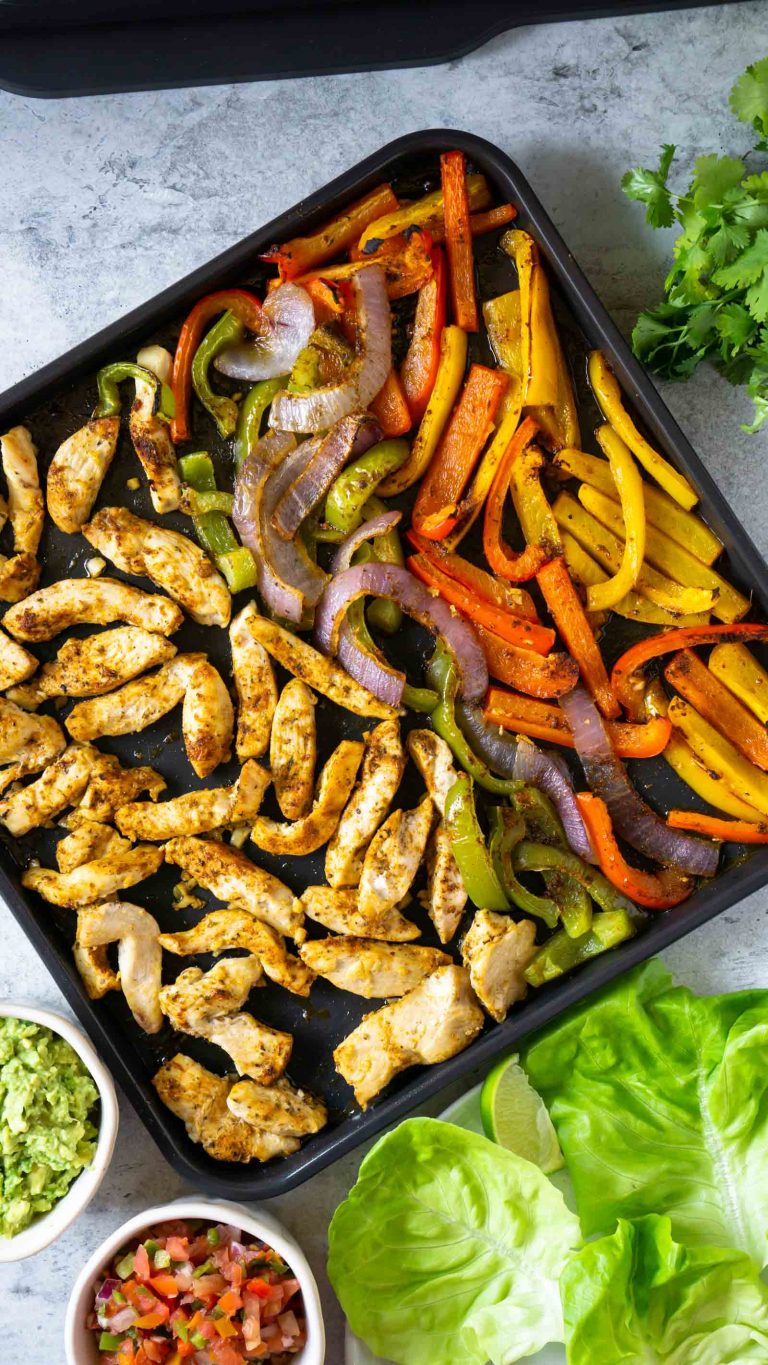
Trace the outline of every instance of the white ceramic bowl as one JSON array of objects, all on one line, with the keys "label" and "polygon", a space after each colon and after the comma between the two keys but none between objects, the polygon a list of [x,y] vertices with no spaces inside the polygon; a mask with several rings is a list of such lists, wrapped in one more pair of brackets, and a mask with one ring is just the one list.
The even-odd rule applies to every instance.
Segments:
[{"label": "white ceramic bowl", "polygon": [[100,1093],[101,1109],[96,1150],[91,1165],[78,1176],[62,1199],[47,1213],[38,1215],[28,1227],[10,1239],[0,1238],[0,1263],[15,1262],[36,1254],[54,1242],[86,1208],[99,1188],[110,1163],[118,1130],[119,1112],[112,1076],[86,1036],[67,1018],[54,1012],[17,1002],[0,1002],[0,1015],[24,1019],[45,1026],[65,1039],[79,1056],[89,1071]]},{"label": "white ceramic bowl", "polygon": [[134,1217],[119,1227],[92,1255],[78,1276],[70,1296],[65,1322],[66,1365],[98,1365],[97,1334],[86,1327],[86,1319],[92,1308],[95,1284],[118,1250],[140,1237],[148,1229],[164,1222],[181,1219],[201,1219],[209,1222],[233,1225],[242,1229],[246,1237],[255,1237],[267,1243],[287,1262],[301,1286],[307,1325],[307,1342],[302,1351],[292,1358],[294,1365],[323,1365],[325,1358],[325,1329],[319,1292],[310,1266],[297,1241],[274,1217],[259,1206],[248,1208],[237,1204],[196,1198],[182,1198],[172,1203],[152,1208]]}]

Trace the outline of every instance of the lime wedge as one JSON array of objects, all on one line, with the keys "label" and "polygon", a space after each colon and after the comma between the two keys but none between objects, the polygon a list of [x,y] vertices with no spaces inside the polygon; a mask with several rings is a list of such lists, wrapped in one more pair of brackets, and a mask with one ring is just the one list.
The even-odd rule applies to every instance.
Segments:
[{"label": "lime wedge", "polygon": [[543,1100],[533,1088],[518,1061],[517,1054],[501,1059],[484,1081],[480,1099],[480,1106],[483,1128],[487,1137],[507,1150],[534,1163],[546,1174],[551,1174],[565,1166],[555,1130]]}]

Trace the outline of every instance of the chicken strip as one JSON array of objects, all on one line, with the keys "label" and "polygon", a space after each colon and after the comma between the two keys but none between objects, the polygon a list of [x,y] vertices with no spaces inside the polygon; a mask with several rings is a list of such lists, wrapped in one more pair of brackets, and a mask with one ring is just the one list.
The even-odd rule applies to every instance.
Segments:
[{"label": "chicken strip", "polygon": [[[154,511],[164,514],[178,509],[181,499],[181,487],[175,450],[168,424],[155,410],[157,393],[155,387],[145,380],[137,378],[135,382],[135,398],[130,410],[128,423],[131,440],[148,480],[150,495]],[[145,359],[139,362],[156,374],[163,382],[167,382],[172,364],[172,358],[164,348],[154,347],[141,352]]]},{"label": "chicken strip", "polygon": [[179,628],[184,618],[180,608],[168,598],[147,593],[117,580],[106,577],[95,578],[63,579],[36,592],[24,602],[10,608],[3,619],[3,625],[18,639],[34,642],[47,641],[71,626],[91,624],[107,625],[119,621],[142,627],[151,632],[168,636]]},{"label": "chicken strip", "polygon": [[428,881],[426,891],[420,894],[419,898],[425,907],[442,943],[449,943],[455,934],[463,916],[468,899],[463,879],[452,849],[450,838],[441,819],[433,834],[427,850],[427,865]]},{"label": "chicken strip", "polygon": [[234,680],[238,703],[237,714],[236,753],[241,764],[247,759],[260,757],[267,751],[278,694],[274,672],[268,652],[254,637],[249,627],[250,618],[258,615],[255,603],[250,601],[233,620],[230,627],[230,639]]},{"label": "chicken strip", "polygon": [[190,967],[182,971],[173,983],[162,988],[160,995],[161,1006],[174,1028],[192,1035],[213,1020],[235,1012],[243,1006],[253,988],[263,983],[263,970],[258,956],[250,955],[245,957],[220,959],[207,973],[198,967]]},{"label": "chicken strip", "polygon": [[255,1160],[266,1161],[276,1156],[292,1154],[300,1147],[300,1140],[257,1129],[239,1119],[228,1110],[227,1101],[232,1085],[231,1080],[218,1077],[196,1062],[182,1054],[177,1054],[163,1065],[153,1078],[153,1084],[161,1100],[184,1124],[191,1140],[202,1145],[207,1154],[215,1159],[245,1163]]},{"label": "chicken strip", "polygon": [[7,699],[0,697],[0,764],[10,764],[0,774],[0,792],[25,775],[43,770],[66,749],[66,738],[56,720],[47,716],[39,716],[26,712]]},{"label": "chicken strip", "polygon": [[360,780],[348,802],[326,852],[325,869],[326,878],[332,887],[357,886],[361,876],[365,850],[384,819],[400,784],[405,766],[405,757],[400,737],[399,721],[383,721],[367,737]]},{"label": "chicken strip", "polygon": [[92,947],[88,948],[75,945],[73,949],[73,958],[89,999],[96,1000],[101,999],[112,990],[120,990],[120,975],[110,965],[106,946]]},{"label": "chicken strip", "polygon": [[118,941],[118,959],[121,987],[127,1004],[139,1026],[147,1033],[157,1033],[162,1027],[163,1018],[159,1000],[162,971],[162,952],[159,942],[159,929],[156,921],[145,909],[130,903],[112,902],[85,909],[79,913],[76,940],[78,947],[92,948]]},{"label": "chicken strip", "polygon": [[112,693],[76,704],[64,724],[74,739],[85,740],[107,735],[113,736],[140,731],[155,723],[182,701],[194,669],[206,656],[199,654],[181,654],[160,667],[156,673],[127,683]]},{"label": "chicken strip", "polygon": [[315,708],[317,698],[301,679],[293,678],[285,685],[276,706],[273,717],[270,741],[270,763],[276,798],[281,811],[286,820],[295,821],[307,815],[312,808],[317,747]]},{"label": "chicken strip", "polygon": [[481,909],[476,911],[471,925],[462,943],[462,958],[469,971],[471,985],[484,1008],[498,1023],[503,1021],[513,1003],[524,998],[527,992],[524,972],[537,951],[535,942],[536,928],[531,919],[516,923],[507,915]]},{"label": "chicken strip", "polygon": [[165,855],[168,862],[182,868],[183,872],[221,901],[242,909],[280,932],[295,936],[303,925],[304,913],[301,903],[284,883],[254,863],[239,849],[218,842],[191,837],[177,837],[165,844]]},{"label": "chicken strip", "polygon": [[120,832],[132,839],[166,840],[182,836],[191,836],[251,821],[257,813],[270,780],[270,773],[252,759],[243,766],[237,782],[231,786],[194,791],[161,803],[139,802],[126,804],[116,811],[115,820]]},{"label": "chicken strip", "polygon": [[219,764],[228,760],[231,754],[234,725],[234,710],[229,693],[220,674],[207,660],[203,660],[192,670],[184,696],[182,712],[182,731],[186,753],[195,774],[201,779],[207,777]]},{"label": "chicken strip", "polygon": [[0,453],[4,472],[8,487],[8,514],[13,532],[15,553],[36,556],[42,534],[45,515],[45,505],[39,482],[36,448],[26,427],[18,425],[0,438]]},{"label": "chicken strip", "polygon": [[179,955],[193,955],[210,952],[215,953],[240,948],[257,956],[270,980],[296,994],[307,996],[315,976],[301,961],[288,953],[281,935],[246,911],[237,909],[225,909],[210,912],[192,929],[174,934],[161,934],[160,939],[161,946],[170,952]]},{"label": "chicken strip", "polygon": [[40,867],[32,868],[23,873],[21,880],[24,887],[34,891],[49,903],[73,909],[107,900],[153,875],[163,863],[163,851],[152,844],[140,844],[81,865],[66,873]]},{"label": "chicken strip", "polygon": [[304,943],[298,950],[301,958],[316,974],[325,978],[338,988],[366,998],[385,998],[405,995],[439,967],[450,964],[451,960],[447,954],[429,947],[382,942],[374,939],[346,936],[331,936]]},{"label": "chicken strip", "polygon": [[46,823],[66,808],[75,804],[83,793],[92,775],[103,762],[104,756],[90,746],[72,744],[33,782],[13,792],[0,801],[0,822],[14,835],[18,837]]},{"label": "chicken strip", "polygon": [[288,1080],[283,1078],[270,1085],[259,1084],[254,1080],[246,1080],[235,1083],[229,1093],[227,1103],[230,1112],[243,1121],[257,1128],[288,1137],[301,1137],[316,1133],[324,1127],[328,1119],[327,1107],[322,1100],[294,1087]]},{"label": "chicken strip", "polygon": [[315,851],[328,841],[337,828],[340,816],[353,788],[364,747],[360,741],[341,741],[324,766],[320,774],[315,802],[309,814],[293,823],[281,823],[258,815],[251,829],[251,839],[261,848],[273,854],[291,854],[301,856]]},{"label": "chicken strip", "polygon": [[76,807],[68,816],[66,821],[68,828],[73,829],[90,822],[111,823],[116,811],[142,793],[148,792],[153,802],[166,787],[166,783],[162,776],[149,766],[123,768],[118,759],[111,755],[102,755],[103,762],[91,778],[84,794]]},{"label": "chicken strip", "polygon": [[432,730],[424,729],[417,729],[410,732],[406,741],[408,750],[441,817],[445,815],[445,803],[448,792],[458,777],[450,748],[444,740]]},{"label": "chicken strip", "polygon": [[310,645],[276,623],[254,613],[247,624],[254,637],[280,665],[309,686],[341,707],[363,717],[389,719],[401,714],[397,709],[381,701],[351,677],[340,665],[321,654]]},{"label": "chicken strip", "polygon": [[365,1017],[355,1030],[342,1041],[333,1053],[337,1071],[354,1090],[357,1101],[364,1108],[401,1071],[417,1063],[432,1064],[446,1060],[461,1051],[471,1043],[483,1027],[484,1017],[472,991],[467,970],[455,965],[440,968],[407,995]]},{"label": "chicken strip", "polygon": [[47,479],[47,504],[49,513],[59,529],[68,533],[76,533],[88,519],[104,478],[114,456],[120,429],[120,416],[92,417],[59,446],[49,467]]},{"label": "chicken strip", "polygon": [[396,810],[388,818],[371,841],[365,856],[359,887],[359,906],[363,914],[371,915],[382,914],[400,903],[408,892],[423,860],[433,821],[432,799],[426,796],[415,810]]},{"label": "chicken strip", "polygon": [[38,661],[33,655],[0,629],[0,691],[4,691],[9,688],[24,682],[31,677],[38,667]]},{"label": "chicken strip", "polygon": [[77,828],[60,840],[56,848],[56,858],[59,872],[68,873],[84,864],[129,850],[131,846],[130,841],[120,836],[111,826],[97,822],[88,822]]},{"label": "chicken strip", "polygon": [[22,552],[7,558],[0,556],[0,601],[18,604],[31,595],[37,587],[42,568],[33,554]]},{"label": "chicken strip", "polygon": [[147,521],[120,507],[102,508],[82,529],[87,540],[119,569],[128,574],[148,577],[167,592],[200,625],[227,627],[231,613],[231,597],[225,582],[208,556],[185,535]]},{"label": "chicken strip", "polygon": [[333,932],[393,942],[404,942],[418,938],[421,932],[419,926],[406,919],[397,909],[393,908],[384,913],[364,914],[359,910],[357,889],[334,888],[326,886],[309,886],[302,895],[301,900],[307,916]]},{"label": "chicken strip", "polygon": [[28,709],[35,709],[45,700],[61,696],[77,697],[104,695],[155,666],[167,662],[176,655],[176,646],[165,637],[134,626],[122,626],[80,639],[69,639],[61,647],[55,660],[44,665],[34,680],[14,689],[11,700]]}]

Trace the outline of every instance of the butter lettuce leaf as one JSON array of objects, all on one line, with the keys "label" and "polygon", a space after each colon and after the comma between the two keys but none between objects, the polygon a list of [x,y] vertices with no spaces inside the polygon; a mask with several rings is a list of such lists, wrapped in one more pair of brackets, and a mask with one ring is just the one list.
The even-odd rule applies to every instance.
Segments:
[{"label": "butter lettuce leaf", "polygon": [[353,1329],[375,1352],[400,1365],[457,1365],[510,1365],[552,1341],[564,1340],[558,1282],[567,1253],[581,1241],[578,1220],[569,1212],[561,1195],[537,1167],[476,1135],[444,1122],[417,1117],[382,1138],[363,1161],[356,1185],[334,1214],[329,1233],[328,1275]]}]

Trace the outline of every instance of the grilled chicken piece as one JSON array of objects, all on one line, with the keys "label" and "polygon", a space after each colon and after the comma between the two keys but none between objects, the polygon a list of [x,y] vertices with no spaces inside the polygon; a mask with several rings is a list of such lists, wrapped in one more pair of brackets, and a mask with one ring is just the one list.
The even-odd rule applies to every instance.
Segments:
[{"label": "grilled chicken piece", "polygon": [[177,647],[164,637],[134,626],[122,626],[80,639],[69,639],[61,647],[55,660],[44,665],[34,680],[14,689],[11,699],[27,709],[34,709],[47,699],[63,696],[77,697],[102,695],[110,692],[149,669],[173,659]]},{"label": "grilled chicken piece", "polygon": [[120,836],[111,826],[97,822],[87,822],[72,831],[59,841],[56,848],[56,857],[59,873],[68,873],[84,864],[129,850],[131,846],[130,841]]},{"label": "grilled chicken piece", "polygon": [[0,691],[4,691],[9,688],[24,682],[31,677],[38,667],[38,661],[33,655],[0,629]]},{"label": "grilled chicken piece", "polygon": [[143,730],[164,716],[182,700],[194,669],[206,656],[199,654],[181,654],[160,667],[156,673],[129,682],[111,693],[75,705],[65,723],[72,737],[81,740],[91,739],[105,735],[120,735]]},{"label": "grilled chicken piece", "polygon": [[167,787],[163,777],[149,766],[123,768],[118,759],[111,755],[102,755],[102,763],[90,779],[85,792],[75,809],[67,817],[66,824],[71,830],[90,822],[111,823],[117,810],[140,794],[148,792],[152,801]]},{"label": "grilled chicken piece", "polygon": [[40,867],[28,869],[22,876],[22,885],[36,892],[49,903],[74,909],[106,900],[155,874],[163,861],[163,851],[152,844],[139,844],[80,865],[66,873]]},{"label": "grilled chicken piece", "polygon": [[427,851],[427,863],[428,881],[426,890],[420,897],[435,927],[441,942],[445,944],[451,941],[462,919],[468,899],[462,876],[452,850],[451,842],[442,819],[433,833]]},{"label": "grilled chicken piece", "polygon": [[417,808],[409,811],[396,810],[388,818],[371,841],[365,856],[359,887],[359,905],[362,912],[370,916],[380,915],[398,905],[408,892],[423,860],[433,821],[433,806],[430,798],[425,797]]},{"label": "grilled chicken piece", "polygon": [[0,803],[0,822],[16,837],[44,824],[80,799],[92,775],[102,764],[104,756],[92,747],[75,744],[69,746],[35,781],[5,797]]},{"label": "grilled chicken piece", "polygon": [[395,908],[384,913],[364,914],[359,910],[357,889],[335,888],[325,886],[309,886],[300,897],[308,917],[321,924],[333,932],[393,942],[404,942],[421,937],[419,927],[407,919]]},{"label": "grilled chicken piece", "polygon": [[159,928],[153,917],[144,909],[131,903],[112,902],[84,909],[78,915],[76,946],[87,948],[99,947],[118,941],[118,961],[121,987],[127,1003],[137,1023],[146,1033],[157,1033],[162,1027],[163,1018],[159,1003],[162,969],[162,953],[159,942]]},{"label": "grilled chicken piece", "polygon": [[102,508],[82,529],[87,540],[126,574],[148,577],[178,602],[191,617],[201,625],[227,627],[231,612],[231,597],[226,584],[206,554],[185,535],[147,521],[120,507]]},{"label": "grilled chicken piece", "polygon": [[3,620],[3,625],[18,639],[34,642],[47,641],[71,626],[91,624],[108,625],[120,620],[166,636],[173,634],[183,622],[183,614],[178,606],[168,598],[147,593],[114,579],[102,577],[98,578],[64,579],[39,590],[26,600],[10,608]]},{"label": "grilled chicken piece", "polygon": [[337,828],[340,816],[352,790],[364,748],[362,743],[355,741],[342,741],[327,761],[320,774],[315,802],[309,814],[293,823],[281,823],[258,815],[251,830],[251,838],[259,847],[273,854],[291,854],[301,856],[315,851],[328,841]]},{"label": "grilled chicken piece", "polygon": [[10,764],[0,772],[0,792],[25,775],[43,770],[61,754],[66,746],[66,738],[56,720],[51,717],[34,715],[26,712],[7,699],[0,697],[0,764]]},{"label": "grilled chicken piece", "polygon": [[244,1163],[254,1160],[266,1161],[276,1156],[292,1154],[300,1145],[299,1140],[257,1129],[237,1118],[227,1107],[227,1099],[232,1086],[231,1080],[218,1077],[196,1062],[182,1054],[176,1054],[159,1069],[152,1081],[161,1099],[172,1112],[184,1122],[189,1137],[196,1142],[214,1159]]},{"label": "grilled chicken piece", "polygon": [[249,620],[258,614],[254,602],[249,602],[232,621],[230,628],[230,639],[234,680],[238,704],[237,711],[236,756],[242,764],[246,759],[260,757],[267,751],[278,694],[274,672],[268,652],[254,637],[249,627]]},{"label": "grilled chicken piece", "polygon": [[345,808],[336,831],[326,850],[325,873],[330,886],[338,888],[357,885],[361,876],[365,850],[384,819],[400,785],[405,765],[398,720],[383,721],[367,736],[360,780]]},{"label": "grilled chicken piece", "polygon": [[246,911],[238,909],[226,909],[210,912],[192,929],[174,934],[161,934],[160,945],[169,952],[179,955],[193,955],[210,952],[217,953],[238,948],[244,949],[258,957],[269,979],[298,995],[308,996],[314,976],[304,963],[287,952],[282,936]]},{"label": "grilled chicken piece", "polygon": [[26,552],[21,552],[9,558],[0,556],[0,601],[18,604],[31,595],[37,587],[42,569],[35,556]]},{"label": "grilled chicken piece", "polygon": [[304,943],[298,950],[301,958],[316,974],[325,978],[338,988],[368,998],[385,998],[405,995],[439,967],[449,964],[451,960],[447,954],[429,947],[389,943],[367,938],[331,936],[326,938]]},{"label": "grilled chicken piece", "polygon": [[516,923],[508,916],[481,909],[475,913],[471,926],[462,942],[462,958],[469,971],[471,985],[484,1008],[498,1022],[503,1021],[513,1003],[524,998],[527,992],[527,984],[523,974],[536,952],[535,938],[536,930],[532,921],[526,920]]},{"label": "grilled chicken piece", "polygon": [[295,821],[307,815],[312,807],[317,746],[315,709],[316,697],[303,681],[293,678],[285,685],[275,708],[272,722],[270,742],[270,766],[278,805],[286,820]]},{"label": "grilled chicken piece", "polygon": [[[162,514],[177,510],[181,500],[181,487],[175,450],[168,425],[155,411],[156,389],[144,379],[135,379],[135,398],[130,411],[128,425],[133,446],[147,476],[151,500],[155,511]],[[138,362],[157,375],[164,383],[169,381],[173,360],[165,348],[151,347],[140,353],[144,358]]]},{"label": "grilled chicken piece", "polygon": [[252,759],[243,766],[237,782],[231,786],[194,791],[161,803],[137,802],[123,805],[116,813],[115,819],[120,832],[132,839],[166,840],[182,836],[191,836],[250,821],[257,814],[270,780],[270,773]]},{"label": "grilled chicken piece", "polygon": [[323,1101],[295,1087],[287,1079],[279,1079],[273,1085],[259,1084],[254,1080],[246,1080],[235,1083],[229,1093],[227,1103],[230,1112],[247,1124],[287,1137],[302,1137],[320,1131],[327,1122],[327,1109]]},{"label": "grilled chicken piece", "polygon": [[275,1030],[259,1021],[249,1012],[244,1011],[221,1016],[201,1026],[196,1032],[228,1054],[238,1074],[251,1078],[269,1086],[281,1076],[288,1062],[293,1042],[292,1034]]},{"label": "grilled chicken piece", "polygon": [[446,1060],[455,1055],[471,1043],[483,1027],[484,1017],[471,989],[468,972],[455,965],[440,968],[407,995],[365,1017],[358,1026],[333,1052],[337,1071],[354,1088],[356,1100],[364,1108],[401,1071],[417,1063],[432,1064]]},{"label": "grilled chicken piece", "polygon": [[255,864],[239,849],[217,842],[191,837],[177,837],[165,844],[165,855],[168,862],[180,866],[185,874],[221,901],[242,909],[279,931],[295,937],[303,925],[304,913],[301,903],[284,883]]},{"label": "grilled chicken piece", "polygon": [[59,529],[68,533],[76,533],[88,519],[102,483],[114,455],[120,430],[120,416],[92,418],[62,443],[53,458],[47,475],[47,504],[49,513]]},{"label": "grilled chicken piece", "polygon": [[45,505],[39,482],[36,448],[27,429],[22,426],[17,426],[0,438],[0,452],[4,472],[8,487],[8,514],[13,532],[15,553],[36,556],[42,533],[45,515]]},{"label": "grilled chicken piece", "polygon": [[120,990],[120,976],[110,965],[106,946],[87,948],[75,945],[73,949],[73,958],[84,985],[88,998],[92,1000],[100,999],[113,990]]},{"label": "grilled chicken piece", "polygon": [[182,732],[187,756],[196,775],[201,779],[207,777],[219,764],[228,760],[231,753],[234,725],[234,710],[229,693],[220,674],[207,660],[203,660],[192,670],[184,697],[182,713]]},{"label": "grilled chicken piece", "polygon": [[263,971],[258,957],[250,955],[245,957],[220,959],[207,973],[194,966],[183,970],[172,984],[163,987],[161,991],[161,1006],[174,1028],[194,1035],[199,1028],[224,1015],[232,1014],[243,1006],[253,988],[263,983]]},{"label": "grilled chicken piece", "polygon": [[401,714],[397,709],[381,701],[353,679],[340,665],[321,654],[310,645],[275,623],[255,614],[249,619],[248,626],[254,637],[274,659],[296,677],[301,679],[315,691],[328,698],[343,708],[363,717],[389,719]]},{"label": "grilled chicken piece", "polygon": [[445,803],[448,792],[458,777],[451,751],[446,742],[432,730],[424,729],[417,729],[410,732],[406,742],[409,753],[419,771],[437,810],[441,817],[445,815]]}]

